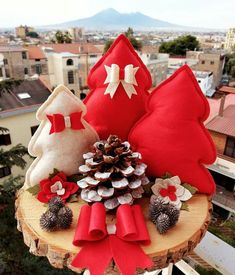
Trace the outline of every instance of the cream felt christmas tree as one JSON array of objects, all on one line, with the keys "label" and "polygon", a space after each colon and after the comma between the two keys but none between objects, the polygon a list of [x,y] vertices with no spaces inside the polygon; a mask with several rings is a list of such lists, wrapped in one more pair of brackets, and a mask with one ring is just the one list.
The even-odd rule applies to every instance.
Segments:
[{"label": "cream felt christmas tree", "polygon": [[73,93],[64,86],[60,84],[53,92],[37,112],[36,117],[41,122],[39,127],[30,141],[28,149],[30,154],[36,158],[29,168],[26,174],[26,179],[24,187],[27,188],[36,185],[43,179],[48,178],[49,174],[53,172],[54,168],[64,172],[67,176],[77,173],[79,165],[83,163],[83,153],[89,151],[91,145],[99,139],[96,132],[83,118],[86,112],[86,107]]}]

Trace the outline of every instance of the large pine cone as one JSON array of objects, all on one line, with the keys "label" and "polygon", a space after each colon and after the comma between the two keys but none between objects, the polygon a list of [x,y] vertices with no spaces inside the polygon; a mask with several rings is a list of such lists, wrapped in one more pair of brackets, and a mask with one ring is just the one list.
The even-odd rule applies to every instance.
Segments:
[{"label": "large pine cone", "polygon": [[111,135],[107,141],[98,141],[93,146],[93,151],[83,155],[86,164],[79,166],[79,171],[86,177],[77,182],[82,191],[81,192],[81,198],[88,202],[103,202],[107,210],[111,210],[122,204],[133,204],[134,199],[141,198],[144,191],[142,185],[148,184],[149,180],[145,175],[146,165],[140,162],[141,154],[137,152],[132,152],[129,142],[122,142],[116,135]]}]

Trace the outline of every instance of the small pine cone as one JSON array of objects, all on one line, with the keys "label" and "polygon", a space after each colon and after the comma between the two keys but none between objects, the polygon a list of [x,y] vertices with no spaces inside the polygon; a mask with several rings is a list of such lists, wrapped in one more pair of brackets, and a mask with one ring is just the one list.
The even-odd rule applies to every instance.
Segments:
[{"label": "small pine cone", "polygon": [[48,211],[44,213],[43,213],[40,219],[40,225],[43,230],[48,231],[52,231],[56,229],[57,218],[55,214],[49,211]]},{"label": "small pine cone", "polygon": [[73,214],[71,209],[67,207],[64,207],[60,209],[58,213],[57,222],[57,227],[61,229],[65,229],[69,228],[72,222],[73,218]]},{"label": "small pine cone", "polygon": [[154,196],[151,196],[150,200],[149,213],[149,217],[152,222],[156,224],[157,223],[157,219],[160,214],[164,212],[165,208],[165,205],[162,204],[162,202],[157,196],[153,195]]},{"label": "small pine cone", "polygon": [[50,212],[52,212],[56,214],[57,214],[60,209],[60,208],[64,207],[64,204],[62,200],[59,196],[58,196],[51,198],[49,202],[49,208]]},{"label": "small pine cone", "polygon": [[163,234],[167,232],[167,231],[170,227],[170,219],[168,215],[163,213],[158,216],[156,226],[160,234]]},{"label": "small pine cone", "polygon": [[178,209],[173,205],[170,204],[166,206],[164,213],[167,214],[170,220],[170,225],[171,227],[175,225],[178,221],[179,220],[180,210]]}]

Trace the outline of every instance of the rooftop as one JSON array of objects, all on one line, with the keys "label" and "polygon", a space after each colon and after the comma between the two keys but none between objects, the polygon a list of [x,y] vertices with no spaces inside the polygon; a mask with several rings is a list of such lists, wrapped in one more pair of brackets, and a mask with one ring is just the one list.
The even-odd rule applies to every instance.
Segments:
[{"label": "rooftop", "polygon": [[226,86],[222,86],[219,90],[220,92],[229,93],[235,94],[235,88]]},{"label": "rooftop", "polygon": [[24,48],[28,51],[29,57],[29,59],[45,59],[46,57],[42,49],[38,46],[34,46],[30,45],[32,46],[28,46]]},{"label": "rooftop", "polygon": [[72,43],[68,44],[44,44],[43,47],[48,48],[52,48],[55,52],[59,53],[63,52],[67,52],[75,54],[84,54],[91,53],[98,54],[102,54],[102,51],[99,49],[94,45],[90,43]]},{"label": "rooftop", "polygon": [[213,131],[227,135],[235,137],[235,126],[234,128],[235,122],[235,105],[230,105],[224,110],[223,115],[224,116],[219,116],[219,115],[214,118],[209,122],[206,124],[206,128],[209,130]]},{"label": "rooftop", "polygon": [[16,45],[0,45],[0,52],[21,52],[26,50],[21,46],[17,45]]},{"label": "rooftop", "polygon": [[39,79],[37,80],[25,80],[20,84],[17,86],[12,87],[11,89],[7,91],[3,91],[1,94],[0,107],[0,118],[2,117],[11,116],[12,114],[16,114],[16,111],[21,110],[19,109],[26,110],[30,107],[41,104],[47,99],[51,92],[50,91]]}]

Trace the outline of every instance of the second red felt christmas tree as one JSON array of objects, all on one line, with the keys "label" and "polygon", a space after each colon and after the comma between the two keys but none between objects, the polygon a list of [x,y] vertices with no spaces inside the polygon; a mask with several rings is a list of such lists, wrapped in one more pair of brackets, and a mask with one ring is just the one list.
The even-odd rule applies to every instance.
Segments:
[{"label": "second red felt christmas tree", "polygon": [[209,113],[209,105],[198,84],[190,68],[186,65],[175,71],[177,72],[160,85],[152,92],[147,105],[147,114],[135,125],[130,134],[129,140],[134,149],[142,154],[143,160],[148,166],[148,174],[155,177],[159,177],[168,172],[174,175],[178,175],[183,182],[187,182],[192,185],[198,188],[199,192],[211,194],[215,191],[215,185],[212,177],[204,165],[213,163],[216,157],[216,153],[214,145],[208,133],[203,124]]},{"label": "second red felt christmas tree", "polygon": [[135,123],[145,112],[145,106],[146,100],[149,94],[148,90],[151,86],[151,76],[147,69],[127,38],[123,35],[120,35],[114,42],[110,49],[108,51],[98,62],[92,69],[88,77],[88,84],[91,91],[84,102],[87,107],[87,113],[85,118],[96,130],[101,140],[102,139],[107,139],[110,134],[119,136],[122,140],[126,140],[130,130]]}]

